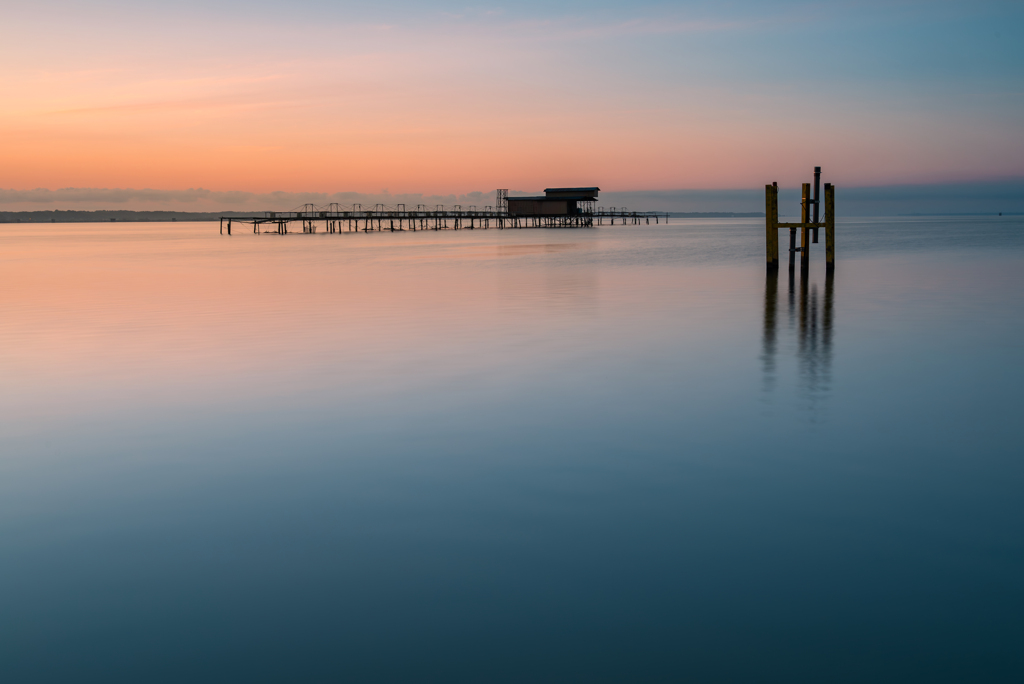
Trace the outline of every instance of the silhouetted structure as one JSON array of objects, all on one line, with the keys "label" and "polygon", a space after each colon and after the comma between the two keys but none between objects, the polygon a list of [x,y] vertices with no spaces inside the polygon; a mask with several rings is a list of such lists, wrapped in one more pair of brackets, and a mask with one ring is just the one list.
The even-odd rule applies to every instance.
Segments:
[{"label": "silhouetted structure", "polygon": [[613,226],[617,220],[636,225],[669,219],[666,212],[629,212],[625,207],[595,208],[599,187],[580,188],[550,188],[540,197],[508,197],[508,190],[498,189],[494,207],[424,205],[408,208],[404,203],[393,206],[380,204],[364,209],[360,204],[342,205],[335,203],[324,206],[309,204],[291,212],[265,212],[261,215],[241,216],[221,216],[219,231],[231,234],[233,222],[251,224],[255,233],[266,232],[286,234],[293,223],[301,223],[302,233],[316,233],[321,225],[327,233],[371,231],[470,229],[542,227],[547,228],[585,228],[603,224],[606,219]]},{"label": "silhouetted structure", "polygon": [[584,188],[551,188],[545,189],[545,195],[533,197],[507,197],[508,212],[510,216],[572,216],[592,214],[600,189],[596,187]]}]

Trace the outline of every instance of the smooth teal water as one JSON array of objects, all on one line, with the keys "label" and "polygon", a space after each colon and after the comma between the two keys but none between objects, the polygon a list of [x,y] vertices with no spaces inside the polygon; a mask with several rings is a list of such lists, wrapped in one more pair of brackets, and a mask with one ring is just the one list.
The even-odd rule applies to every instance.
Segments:
[{"label": "smooth teal water", "polygon": [[211,224],[0,225],[0,671],[4,681],[701,682],[1018,682],[1024,679],[1024,398],[1024,219],[960,218],[850,220],[839,225],[839,266],[827,280],[818,244],[808,278],[765,280],[762,224],[756,220],[678,221],[671,225],[552,231],[540,230],[221,237]]}]

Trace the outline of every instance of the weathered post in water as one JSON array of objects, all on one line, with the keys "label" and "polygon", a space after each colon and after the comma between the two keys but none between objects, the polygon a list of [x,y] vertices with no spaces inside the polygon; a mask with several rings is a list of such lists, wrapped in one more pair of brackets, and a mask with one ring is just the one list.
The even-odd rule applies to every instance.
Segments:
[{"label": "weathered post in water", "polygon": [[835,219],[834,196],[834,185],[826,183],[824,189],[825,210],[824,214],[826,253],[826,268],[828,272],[832,272],[835,267]]},{"label": "weathered post in water", "polygon": [[810,183],[802,183],[801,206],[801,245],[800,249],[801,255],[801,268],[806,269],[809,264],[810,242],[809,236],[810,210]]},{"label": "weathered post in water", "polygon": [[[814,174],[813,197],[812,201],[813,209],[812,222],[816,225],[819,221],[819,194],[821,167],[814,167]],[[819,240],[818,226],[813,227],[813,243],[817,244]]]},{"label": "weathered post in water", "polygon": [[779,266],[778,212],[778,191],[777,182],[766,186],[766,263],[769,271],[778,270]]}]

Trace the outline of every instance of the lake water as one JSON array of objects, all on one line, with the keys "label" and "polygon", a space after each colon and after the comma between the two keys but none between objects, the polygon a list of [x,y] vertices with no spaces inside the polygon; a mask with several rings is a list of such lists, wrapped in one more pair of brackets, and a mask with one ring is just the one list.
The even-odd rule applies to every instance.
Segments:
[{"label": "lake water", "polygon": [[822,243],[815,246],[809,275],[764,277],[763,221],[741,219],[573,230],[510,230],[294,235],[219,234],[215,223],[0,225],[0,678],[9,682],[1021,682],[1024,676],[1024,217],[840,220],[836,276],[825,278]]}]

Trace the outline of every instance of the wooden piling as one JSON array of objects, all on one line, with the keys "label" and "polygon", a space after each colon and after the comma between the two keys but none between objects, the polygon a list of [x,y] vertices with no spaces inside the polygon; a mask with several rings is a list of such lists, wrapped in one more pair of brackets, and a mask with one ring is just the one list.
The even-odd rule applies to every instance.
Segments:
[{"label": "wooden piling", "polygon": [[778,189],[776,184],[766,185],[766,265],[769,270],[777,270],[779,266],[778,212]]},{"label": "wooden piling", "polygon": [[810,221],[810,183],[802,183],[801,200],[801,223],[803,224],[801,228],[801,267],[809,265],[810,241],[810,227],[807,225]]},{"label": "wooden piling", "polygon": [[827,182],[824,187],[824,194],[825,210],[824,214],[826,251],[826,270],[830,271],[834,270],[835,264],[835,219],[834,196],[834,186]]}]

